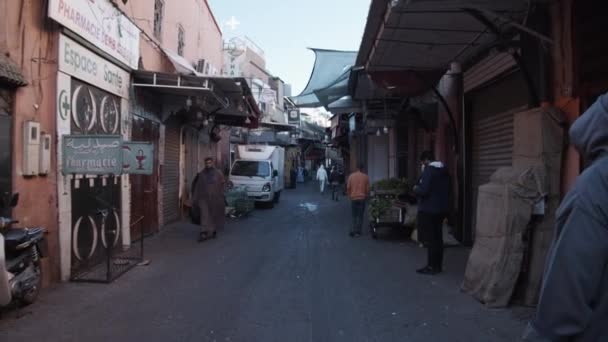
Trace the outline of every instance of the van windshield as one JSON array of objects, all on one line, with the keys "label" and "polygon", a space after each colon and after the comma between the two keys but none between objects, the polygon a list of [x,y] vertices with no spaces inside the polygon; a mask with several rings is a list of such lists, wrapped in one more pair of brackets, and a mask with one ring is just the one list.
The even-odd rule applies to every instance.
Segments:
[{"label": "van windshield", "polygon": [[268,162],[264,161],[244,161],[236,161],[233,166],[231,174],[235,176],[260,177],[266,177],[270,176],[270,166]]}]

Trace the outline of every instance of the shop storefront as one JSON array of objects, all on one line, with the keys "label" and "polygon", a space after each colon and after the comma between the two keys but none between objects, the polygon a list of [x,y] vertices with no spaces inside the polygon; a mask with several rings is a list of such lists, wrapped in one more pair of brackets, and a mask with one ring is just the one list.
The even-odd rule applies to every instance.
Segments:
[{"label": "shop storefront", "polygon": [[469,120],[468,150],[466,155],[471,156],[468,165],[471,179],[470,188],[466,189],[472,196],[470,211],[466,214],[471,220],[471,233],[475,231],[475,219],[477,211],[477,194],[479,186],[489,182],[491,175],[501,167],[511,167],[513,163],[514,115],[528,108],[528,97],[527,86],[520,71],[513,66],[498,74],[484,73],[488,76],[482,83],[476,83],[472,75],[478,70],[474,68],[465,73],[465,98]]},{"label": "shop storefront", "polygon": [[[210,157],[216,159],[216,167],[223,171],[228,167],[229,157],[229,126],[253,127],[258,119],[259,112],[247,83],[244,79],[219,77],[205,77],[189,74],[178,74],[139,70],[133,72],[133,93],[143,94],[160,102],[156,108],[161,121],[160,170],[161,185],[158,196],[162,197],[160,210],[162,225],[173,223],[183,218],[191,204],[191,186],[195,176],[203,167],[205,158]],[[178,65],[186,63],[171,54],[167,56]]]},{"label": "shop storefront", "polygon": [[130,230],[131,236],[141,236],[141,232],[146,236],[158,232],[161,226],[161,217],[160,213],[162,208],[160,186],[160,159],[161,133],[164,127],[161,122],[159,109],[161,105],[159,100],[142,92],[136,92],[131,89],[129,102],[130,106],[130,141],[152,142],[154,148],[153,173],[149,175],[129,174],[130,190],[130,211],[131,219]]},{"label": "shop storefront", "polygon": [[[130,214],[129,202],[130,196],[128,176],[120,176],[62,175],[62,166],[64,136],[71,135],[121,136],[125,140],[129,140],[128,124],[129,88],[130,75],[128,71],[110,62],[73,39],[61,34],[59,38],[59,72],[57,78],[57,126],[58,146],[56,150],[58,179],[57,186],[59,206],[61,269],[63,278],[74,278],[103,262],[108,244],[113,244],[112,249],[130,245],[131,239],[129,228]],[[97,211],[111,207],[109,216],[104,229],[116,231],[114,239],[108,239],[101,230],[102,223]]]}]

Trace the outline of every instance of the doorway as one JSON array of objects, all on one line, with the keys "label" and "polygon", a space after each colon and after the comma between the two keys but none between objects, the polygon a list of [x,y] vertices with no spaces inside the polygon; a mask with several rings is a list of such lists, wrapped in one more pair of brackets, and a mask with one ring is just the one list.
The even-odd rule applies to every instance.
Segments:
[{"label": "doorway", "polygon": [[149,142],[153,143],[154,147],[154,173],[151,175],[138,175],[134,174],[130,175],[131,191],[131,236],[133,241],[137,240],[142,236],[148,236],[159,231],[158,208],[158,184],[159,176],[158,169],[159,128],[159,124],[148,119],[133,115],[132,124],[132,141]]},{"label": "doorway", "polygon": [[[12,93],[11,91],[0,88],[0,196],[2,196],[10,194],[12,190],[12,145],[12,119],[11,115],[12,103]],[[10,216],[10,208],[0,208],[0,215]]]}]

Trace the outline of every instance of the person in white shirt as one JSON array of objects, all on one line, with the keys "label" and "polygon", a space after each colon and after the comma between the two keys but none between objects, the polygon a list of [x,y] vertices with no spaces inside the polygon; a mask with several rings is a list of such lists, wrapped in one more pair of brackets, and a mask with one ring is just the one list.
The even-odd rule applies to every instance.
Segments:
[{"label": "person in white shirt", "polygon": [[319,181],[320,185],[320,191],[322,194],[324,193],[325,185],[326,184],[328,179],[328,175],[326,170],[322,164],[317,171],[316,179]]}]

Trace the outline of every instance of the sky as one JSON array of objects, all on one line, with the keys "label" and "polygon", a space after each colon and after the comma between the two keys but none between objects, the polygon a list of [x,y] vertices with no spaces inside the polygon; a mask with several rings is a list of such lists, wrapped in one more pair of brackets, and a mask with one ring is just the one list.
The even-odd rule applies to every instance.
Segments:
[{"label": "sky", "polygon": [[[292,85],[292,95],[297,95],[303,90],[307,83],[314,64],[314,53],[307,48],[316,48],[357,51],[359,48],[371,0],[209,0],[209,4],[221,27],[225,39],[246,35],[265,51],[266,67],[274,75],[280,77],[283,81]],[[235,29],[227,24],[234,17],[238,24]]]}]

